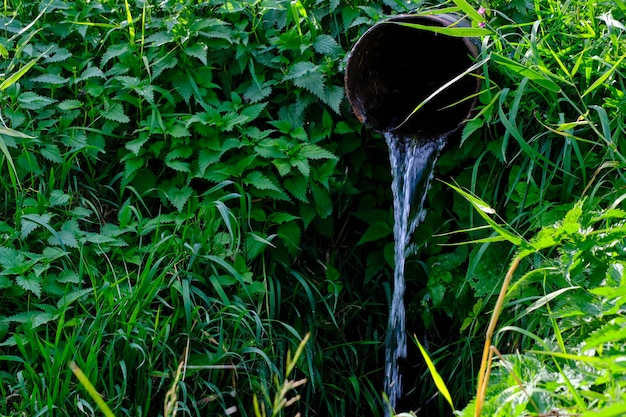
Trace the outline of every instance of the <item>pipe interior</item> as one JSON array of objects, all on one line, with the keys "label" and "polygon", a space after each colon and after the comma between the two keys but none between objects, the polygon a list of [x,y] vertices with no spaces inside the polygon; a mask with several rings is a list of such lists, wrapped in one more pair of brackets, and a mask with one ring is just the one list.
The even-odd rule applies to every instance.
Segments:
[{"label": "pipe interior", "polygon": [[[349,98],[358,117],[375,130],[382,132],[391,130],[400,124],[422,101],[436,90],[472,65],[474,61],[470,49],[462,38],[455,38],[390,23],[383,23],[373,27],[361,38],[353,50],[346,69],[346,81]],[[395,132],[425,138],[437,137],[453,130],[466,119],[471,110],[473,98],[449,108],[444,108],[475,93],[478,87],[477,79],[471,75],[467,75],[441,93],[422,108],[405,124]],[[438,24],[428,19],[408,16],[405,21],[426,25]]]}]

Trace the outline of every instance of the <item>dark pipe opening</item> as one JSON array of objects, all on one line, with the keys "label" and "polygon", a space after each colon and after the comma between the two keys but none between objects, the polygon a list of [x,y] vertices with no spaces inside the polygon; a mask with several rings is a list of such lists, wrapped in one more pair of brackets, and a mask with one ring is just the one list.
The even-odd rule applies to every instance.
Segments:
[{"label": "dark pipe opening", "polygon": [[[354,46],[346,66],[345,81],[348,98],[359,120],[375,130],[381,132],[393,130],[407,118],[417,105],[443,85],[469,68],[478,54],[478,49],[471,39],[453,37],[399,25],[393,22],[402,22],[445,27],[458,21],[459,17],[447,15],[417,16],[400,15],[371,27]],[[467,75],[443,91],[423,107],[394,132],[400,135],[408,135],[423,138],[436,138],[455,131],[469,115],[475,102],[474,98],[466,99],[478,91],[481,80],[471,75]]]}]

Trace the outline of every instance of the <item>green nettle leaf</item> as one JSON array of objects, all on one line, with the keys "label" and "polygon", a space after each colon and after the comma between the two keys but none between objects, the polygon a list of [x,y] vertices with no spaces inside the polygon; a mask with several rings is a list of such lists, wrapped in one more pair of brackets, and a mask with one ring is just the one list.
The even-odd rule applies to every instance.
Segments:
[{"label": "green nettle leaf", "polygon": [[107,108],[106,108],[102,114],[102,116],[108,120],[114,121],[122,123],[128,123],[131,119],[125,115],[123,107],[121,103],[116,102]]},{"label": "green nettle leaf", "polygon": [[21,238],[24,239],[34,230],[41,226],[48,225],[51,219],[51,215],[47,214],[40,215],[38,214],[31,214],[22,216],[21,221]]},{"label": "green nettle leaf", "polygon": [[67,111],[77,109],[81,107],[83,103],[79,100],[73,99],[69,99],[63,101],[58,104],[59,109],[65,111]]},{"label": "green nettle leaf", "polygon": [[101,67],[107,64],[109,60],[114,59],[112,58],[118,57],[126,53],[131,51],[130,46],[126,43],[119,44],[115,44],[109,47],[103,55],[101,59]]},{"label": "green nettle leaf", "polygon": [[195,44],[184,49],[185,54],[197,58],[203,65],[208,65],[207,56],[207,46],[200,43],[195,43]]},{"label": "green nettle leaf", "polygon": [[186,172],[190,173],[191,171],[191,166],[189,162],[174,160],[172,161],[166,161],[166,166],[178,172]]},{"label": "green nettle leaf", "polygon": [[284,186],[286,190],[290,193],[297,199],[303,202],[308,202],[307,194],[309,187],[308,182],[306,178],[299,176],[289,178],[284,181]]},{"label": "green nettle leaf", "polygon": [[310,176],[310,166],[308,160],[300,157],[296,158],[292,158],[290,161],[291,165],[297,168],[306,179]]},{"label": "green nettle leaf", "polygon": [[257,171],[254,171],[249,173],[243,181],[244,185],[251,185],[258,189],[265,190],[273,190],[283,192],[275,183],[262,173]]},{"label": "green nettle leaf", "polygon": [[384,238],[392,234],[393,230],[391,226],[387,222],[381,221],[377,221],[369,225],[367,229],[357,244],[360,245],[367,242],[374,241]]},{"label": "green nettle leaf", "polygon": [[151,47],[158,47],[174,41],[174,35],[172,32],[160,31],[153,34],[145,38],[145,44]]},{"label": "green nettle leaf", "polygon": [[181,71],[176,71],[169,80],[174,88],[188,105],[194,89],[191,82],[187,74]]},{"label": "green nettle leaf", "polygon": [[38,277],[33,273],[26,276],[19,275],[15,279],[16,284],[26,291],[30,291],[39,298],[41,296],[41,292],[43,280],[44,278]]},{"label": "green nettle leaf", "polygon": [[77,272],[73,271],[65,270],[59,273],[57,278],[57,282],[64,284],[69,283],[77,284],[81,281],[79,276]]},{"label": "green nettle leaf", "polygon": [[281,212],[275,212],[270,215],[269,218],[270,221],[276,224],[280,224],[291,221],[299,219],[300,218],[289,213]]},{"label": "green nettle leaf", "polygon": [[39,76],[32,79],[32,81],[42,83],[57,85],[66,84],[69,80],[69,78],[62,77],[58,75],[49,73],[45,74],[43,74]]},{"label": "green nettle leaf", "polygon": [[286,223],[281,224],[278,228],[278,234],[284,243],[288,251],[292,256],[296,255],[299,249],[302,235],[302,230],[296,221],[291,221]]},{"label": "green nettle leaf", "polygon": [[62,191],[60,190],[52,190],[50,194],[49,204],[51,207],[58,206],[62,206],[67,204],[70,200],[70,196]]},{"label": "green nettle leaf", "polygon": [[91,78],[106,78],[105,74],[104,73],[100,68],[92,66],[90,66],[84,70],[78,78],[77,81],[83,81],[87,80]]},{"label": "green nettle leaf", "polygon": [[313,94],[319,98],[325,101],[325,77],[323,73],[319,72],[312,72],[294,79],[294,85],[305,89]]},{"label": "green nettle leaf", "polygon": [[56,102],[57,100],[47,97],[43,96],[31,91],[27,91],[19,95],[17,99],[21,107],[26,109],[33,110],[39,110],[47,106]]},{"label": "green nettle leaf", "polygon": [[42,148],[40,150],[40,154],[46,159],[50,161],[55,163],[59,163],[63,162],[63,157],[61,156],[61,152],[56,144],[47,144]]},{"label": "green nettle leaf", "polygon": [[272,86],[276,83],[272,81],[266,81],[261,84],[256,82],[252,82],[250,86],[244,91],[244,97],[252,103],[256,103],[264,99],[269,96],[272,92]]},{"label": "green nettle leaf", "polygon": [[304,143],[296,146],[295,150],[299,156],[309,159],[315,159],[313,160],[322,159],[338,159],[334,154],[324,149],[317,145],[308,143]]},{"label": "green nettle leaf", "polygon": [[338,114],[340,113],[340,106],[344,96],[344,89],[339,86],[327,86],[325,96],[323,100],[332,110]]},{"label": "green nettle leaf", "polygon": [[313,44],[315,51],[319,53],[324,55],[328,55],[332,57],[336,56],[342,53],[343,51],[341,47],[335,39],[330,36],[325,34],[322,34],[317,36]]},{"label": "green nettle leaf", "polygon": [[186,187],[180,188],[173,186],[165,191],[167,198],[174,207],[180,212],[182,211],[186,203],[193,193],[193,189],[190,187]]},{"label": "green nettle leaf", "polygon": [[191,135],[190,131],[183,125],[179,124],[174,124],[167,129],[166,133],[170,135],[175,138],[177,138],[190,137]]},{"label": "green nettle leaf", "polygon": [[322,219],[328,217],[332,212],[332,202],[330,196],[328,192],[325,188],[321,187],[316,184],[311,184],[311,189],[312,193],[315,203],[317,213]]},{"label": "green nettle leaf", "polygon": [[144,144],[148,141],[150,137],[147,133],[143,132],[142,132],[137,139],[132,140],[128,142],[124,145],[126,149],[133,153],[134,155],[138,156],[139,152]]},{"label": "green nettle leaf", "polygon": [[45,58],[43,62],[47,63],[51,63],[62,62],[66,60],[71,57],[72,57],[72,53],[65,48],[60,48],[56,45],[53,45],[52,47],[45,56]]}]

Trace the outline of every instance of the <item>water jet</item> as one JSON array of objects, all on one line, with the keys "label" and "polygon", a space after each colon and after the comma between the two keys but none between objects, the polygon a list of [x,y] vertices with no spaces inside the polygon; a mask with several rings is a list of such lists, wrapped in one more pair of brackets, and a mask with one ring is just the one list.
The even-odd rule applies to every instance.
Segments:
[{"label": "water jet", "polygon": [[386,357],[384,391],[392,409],[403,394],[400,360],[406,357],[407,345],[404,298],[405,286],[404,265],[413,231],[425,215],[424,202],[433,174],[433,169],[439,154],[452,136],[471,114],[480,85],[480,79],[469,72],[479,54],[479,48],[474,39],[448,36],[428,30],[405,26],[406,22],[423,26],[466,27],[470,24],[458,16],[451,14],[434,14],[429,15],[398,15],[378,23],[365,32],[352,49],[346,65],[345,82],[347,96],[357,118],[368,127],[384,135],[388,146],[392,177],[392,188],[394,212],[395,265],[393,290],[386,343]]}]

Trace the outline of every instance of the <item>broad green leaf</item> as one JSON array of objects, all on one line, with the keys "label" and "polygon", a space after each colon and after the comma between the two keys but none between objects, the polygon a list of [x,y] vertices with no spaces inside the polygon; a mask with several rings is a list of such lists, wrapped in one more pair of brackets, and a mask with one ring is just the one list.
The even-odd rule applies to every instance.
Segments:
[{"label": "broad green leaf", "polygon": [[123,105],[119,102],[115,102],[105,109],[102,116],[108,120],[114,121],[122,123],[129,123],[130,119],[124,112]]},{"label": "broad green leaf", "polygon": [[386,237],[392,235],[393,229],[387,222],[383,221],[376,221],[369,225],[365,232],[360,239],[357,244],[358,245],[372,241],[378,240]]},{"label": "broad green leaf", "polygon": [[297,199],[303,202],[308,202],[307,194],[309,187],[309,185],[305,177],[300,176],[296,176],[288,178],[284,181],[284,186],[286,190],[290,193]]},{"label": "broad green leaf", "polygon": [[311,72],[293,79],[294,85],[305,89],[319,98],[325,101],[325,87],[324,82],[325,78],[323,73],[319,72]]},{"label": "broad green leaf", "polygon": [[326,34],[319,34],[315,39],[313,46],[316,52],[333,57],[341,53],[342,49],[336,40],[330,36]]},{"label": "broad green leaf", "polygon": [[32,79],[32,81],[43,83],[51,84],[55,85],[59,85],[67,83],[69,80],[69,78],[62,77],[56,74],[48,73],[46,73]]},{"label": "broad green leaf", "polygon": [[28,276],[19,275],[15,279],[16,284],[26,291],[32,292],[35,296],[40,297],[42,288],[43,278],[38,277],[34,274],[28,274]]},{"label": "broad green leaf", "polygon": [[337,159],[337,157],[332,153],[324,149],[317,145],[308,143],[304,143],[296,146],[295,150],[298,156],[306,158],[315,160],[320,159]]},{"label": "broad green leaf", "polygon": [[73,110],[81,107],[83,103],[79,100],[73,99],[69,99],[63,101],[59,103],[58,104],[59,109],[64,111]]},{"label": "broad green leaf", "polygon": [[193,193],[193,189],[190,187],[185,187],[181,188],[175,187],[171,187],[166,191],[166,195],[168,199],[176,209],[180,212],[182,211],[186,203]]},{"label": "broad green leaf", "polygon": [[310,185],[315,205],[317,214],[323,219],[327,217],[332,213],[333,209],[332,202],[329,195],[328,191],[324,188],[316,184],[312,184]]},{"label": "broad green leaf", "polygon": [[251,185],[258,189],[265,190],[272,190],[281,191],[279,187],[275,183],[262,173],[258,171],[254,171],[249,173],[243,181],[243,183],[247,185]]},{"label": "broad green leaf", "polygon": [[57,100],[47,97],[43,96],[31,91],[28,91],[23,93],[18,96],[18,101],[21,107],[26,109],[33,110],[39,110],[47,106],[56,102]]},{"label": "broad green leaf", "polygon": [[51,214],[45,214],[41,215],[37,214],[31,214],[27,216],[22,216],[21,221],[21,238],[24,239],[33,231],[39,227],[45,225],[49,225],[51,218]]},{"label": "broad green leaf", "polygon": [[184,49],[185,54],[197,58],[203,65],[208,65],[207,58],[207,46],[200,43],[196,43]]},{"label": "broad green leaf", "polygon": [[297,222],[291,221],[279,225],[278,230],[278,234],[281,239],[284,243],[287,249],[292,256],[295,256],[300,248],[300,244],[302,235],[302,231],[300,227]]}]

